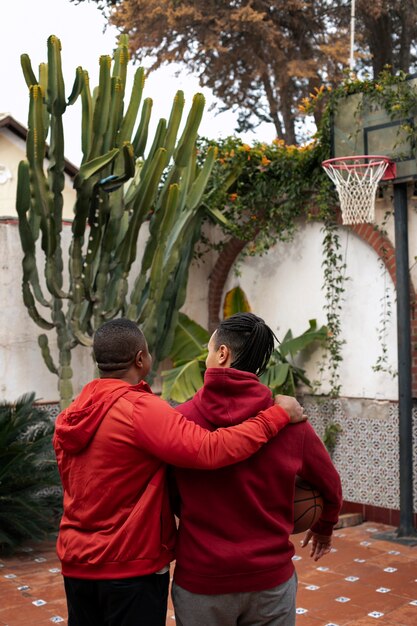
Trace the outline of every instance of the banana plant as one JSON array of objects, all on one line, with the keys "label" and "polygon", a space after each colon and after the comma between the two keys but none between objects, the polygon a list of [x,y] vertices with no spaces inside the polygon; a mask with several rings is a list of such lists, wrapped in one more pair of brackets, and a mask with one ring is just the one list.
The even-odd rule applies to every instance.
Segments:
[{"label": "banana plant", "polygon": [[172,369],[162,372],[162,398],[179,403],[184,402],[192,397],[203,385],[203,377],[205,369],[205,362],[208,353],[207,346],[210,337],[209,332],[183,313],[180,313],[170,354],[173,365]]},{"label": "banana plant", "polygon": [[[37,339],[46,365],[58,377],[61,406],[67,406],[73,397],[71,352],[76,345],[91,347],[93,332],[107,320],[122,315],[142,325],[154,358],[154,366],[168,354],[173,340],[179,310],[184,301],[189,267],[205,210],[201,200],[216,157],[215,148],[209,149],[203,163],[196,163],[196,139],[204,108],[203,94],[195,95],[182,132],[179,136],[185,103],[181,90],[175,95],[169,120],[161,119],[151,143],[148,136],[153,101],[149,98],[142,99],[144,87],[144,69],[137,68],[130,97],[125,104],[125,90],[129,56],[127,36],[121,35],[112,59],[105,55],[100,58],[99,85],[91,92],[87,71],[78,66],[70,94],[66,96],[62,69],[60,40],[53,34],[47,41],[48,62],[40,65],[37,77],[27,54],[22,55],[21,64],[29,92],[28,134],[25,159],[19,165],[16,205],[23,256],[22,298],[30,316],[43,331]],[[82,162],[74,181],[76,200],[73,209],[72,236],[68,250],[62,250],[62,219],[64,179],[64,114],[79,98],[81,102],[81,128]],[[138,234],[145,222],[149,222],[149,235],[142,251],[138,250]],[[50,332],[55,332],[58,349],[58,361],[50,344]],[[44,281],[40,280],[38,241],[43,255]],[[142,255],[139,271],[133,269],[139,251]],[[45,172],[45,155],[49,163]]]},{"label": "banana plant", "polygon": [[288,330],[284,337],[277,347],[274,349],[266,371],[262,375],[260,379],[266,386],[270,387],[274,394],[283,394],[295,396],[299,385],[304,383],[308,388],[312,386],[310,380],[306,377],[305,370],[295,364],[296,356],[314,344],[324,344],[328,335],[328,331],[326,326],[317,327],[317,323],[315,319],[309,320],[309,328],[299,336],[293,337],[292,331]]}]

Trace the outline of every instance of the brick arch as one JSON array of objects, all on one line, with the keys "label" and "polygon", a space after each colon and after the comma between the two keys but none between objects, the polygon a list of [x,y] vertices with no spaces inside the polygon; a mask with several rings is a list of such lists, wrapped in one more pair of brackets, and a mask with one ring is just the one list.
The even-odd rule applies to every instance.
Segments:
[{"label": "brick arch", "polygon": [[[209,328],[211,332],[215,329],[219,322],[219,315],[222,294],[227,277],[236,259],[248,242],[243,241],[232,237],[220,253],[209,278],[208,310],[209,316]],[[386,237],[371,224],[356,224],[347,227],[367,244],[372,247],[384,264],[394,283],[396,286],[396,272],[395,249],[390,240]],[[416,292],[410,280],[410,304],[411,314],[410,318],[412,350],[412,397],[417,399],[417,320],[415,308],[416,304]]]},{"label": "brick arch", "polygon": [[[393,281],[396,287],[396,269],[395,248],[389,239],[380,232],[371,224],[356,224],[347,227],[366,243],[373,248],[384,264]],[[411,344],[412,374],[412,397],[417,399],[417,320],[415,306],[416,308],[416,291],[410,279],[410,322]]]}]

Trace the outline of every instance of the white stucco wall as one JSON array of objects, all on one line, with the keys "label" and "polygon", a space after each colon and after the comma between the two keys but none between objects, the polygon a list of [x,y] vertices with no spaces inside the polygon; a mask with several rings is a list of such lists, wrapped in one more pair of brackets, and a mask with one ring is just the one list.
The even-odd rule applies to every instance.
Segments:
[{"label": "white stucco wall", "polygon": [[[37,342],[38,335],[45,332],[36,325],[29,316],[22,300],[21,283],[21,248],[16,224],[0,222],[0,292],[3,304],[2,309],[2,323],[0,327],[0,400],[13,401],[22,394],[31,391],[35,391],[37,399],[44,401],[58,401],[57,378],[45,366]],[[94,369],[89,349],[76,348],[73,352],[74,388],[79,391],[83,383],[92,376]],[[56,345],[54,332],[48,333],[53,353]]]},{"label": "white stucco wall", "polygon": [[[381,345],[378,339],[378,327],[384,298],[388,298],[391,303],[390,323],[386,339],[389,365],[397,370],[396,322],[394,286],[388,273],[382,269],[376,253],[360,239],[346,229],[339,229],[340,240],[347,267],[344,300],[341,313],[342,333],[346,343],[343,347],[343,360],[340,370],[343,396],[384,399],[397,399],[397,378],[385,373],[371,370],[381,352]],[[326,324],[325,299],[322,288],[323,278],[321,243],[322,239],[321,224],[310,223],[301,226],[293,241],[286,243],[279,243],[263,257],[245,257],[239,264],[240,277],[229,276],[225,291],[239,284],[247,294],[253,311],[265,319],[280,340],[290,328],[295,336],[308,329],[308,319],[316,318],[318,325]],[[310,379],[316,379],[320,351],[316,351],[304,366]],[[329,387],[324,378],[321,391],[327,392]]]},{"label": "white stucco wall", "polygon": [[[391,321],[386,339],[389,365],[395,370],[397,366],[395,295],[392,282],[387,272],[383,271],[375,252],[358,237],[342,228],[340,234],[343,252],[346,258],[348,280],[345,284],[346,290],[341,316],[343,337],[346,341],[341,368],[342,395],[350,397],[385,399],[397,399],[397,379],[388,374],[371,370],[382,349],[377,335],[383,297],[388,297],[391,303]],[[225,291],[239,283],[248,295],[253,311],[264,318],[281,339],[290,327],[295,335],[307,329],[309,319],[316,318],[319,325],[325,324],[321,245],[322,233],[320,224],[302,225],[292,242],[278,244],[263,257],[247,257],[239,265],[241,276],[237,279],[231,272]],[[22,302],[21,289],[21,253],[17,224],[0,222],[0,291],[3,299],[2,324],[0,328],[0,399],[11,401],[21,394],[32,390],[45,401],[57,401],[56,377],[45,368],[37,343],[37,338],[41,330],[30,318]],[[210,253],[206,260],[193,263],[184,311],[203,325],[207,325],[207,296],[208,278],[216,254]],[[89,349],[79,347],[73,352],[74,388],[77,393],[83,384],[95,374]],[[303,364],[310,379],[316,378],[321,351],[315,351],[308,362]],[[70,225],[64,227],[64,250],[70,237]],[[147,234],[145,228],[141,233],[138,249],[142,249]],[[329,389],[324,379],[321,390],[325,392]],[[54,346],[54,335],[50,334]]]}]

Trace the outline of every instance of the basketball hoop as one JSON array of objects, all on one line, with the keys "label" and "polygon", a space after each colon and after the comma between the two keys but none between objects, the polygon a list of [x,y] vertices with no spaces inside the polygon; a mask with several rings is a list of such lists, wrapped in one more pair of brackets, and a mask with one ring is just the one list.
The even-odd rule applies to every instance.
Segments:
[{"label": "basketball hoop", "polygon": [[381,180],[393,180],[396,175],[396,167],[394,162],[385,156],[371,155],[339,157],[323,161],[322,165],[329,177],[335,185],[339,196],[343,224],[350,224],[369,223],[375,221],[375,202],[378,185]]}]

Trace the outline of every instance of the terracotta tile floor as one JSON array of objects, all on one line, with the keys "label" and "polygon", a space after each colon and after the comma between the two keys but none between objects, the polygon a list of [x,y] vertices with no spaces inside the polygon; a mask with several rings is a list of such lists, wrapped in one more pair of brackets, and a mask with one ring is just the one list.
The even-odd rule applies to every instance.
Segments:
[{"label": "terracotta tile floor", "polygon": [[[417,547],[408,547],[375,538],[376,533],[394,530],[382,524],[365,523],[360,525],[336,531],[333,552],[317,563],[311,562],[307,552],[297,545],[302,535],[293,538],[298,551],[294,559],[300,581],[297,599],[297,626],[340,626],[344,625],[367,626],[382,624],[401,626],[417,626]],[[0,626],[39,626],[51,623],[66,623],[66,608],[61,577],[53,543],[30,545],[11,558],[0,559]],[[173,611],[170,603],[167,619],[167,626],[175,624]]]}]

